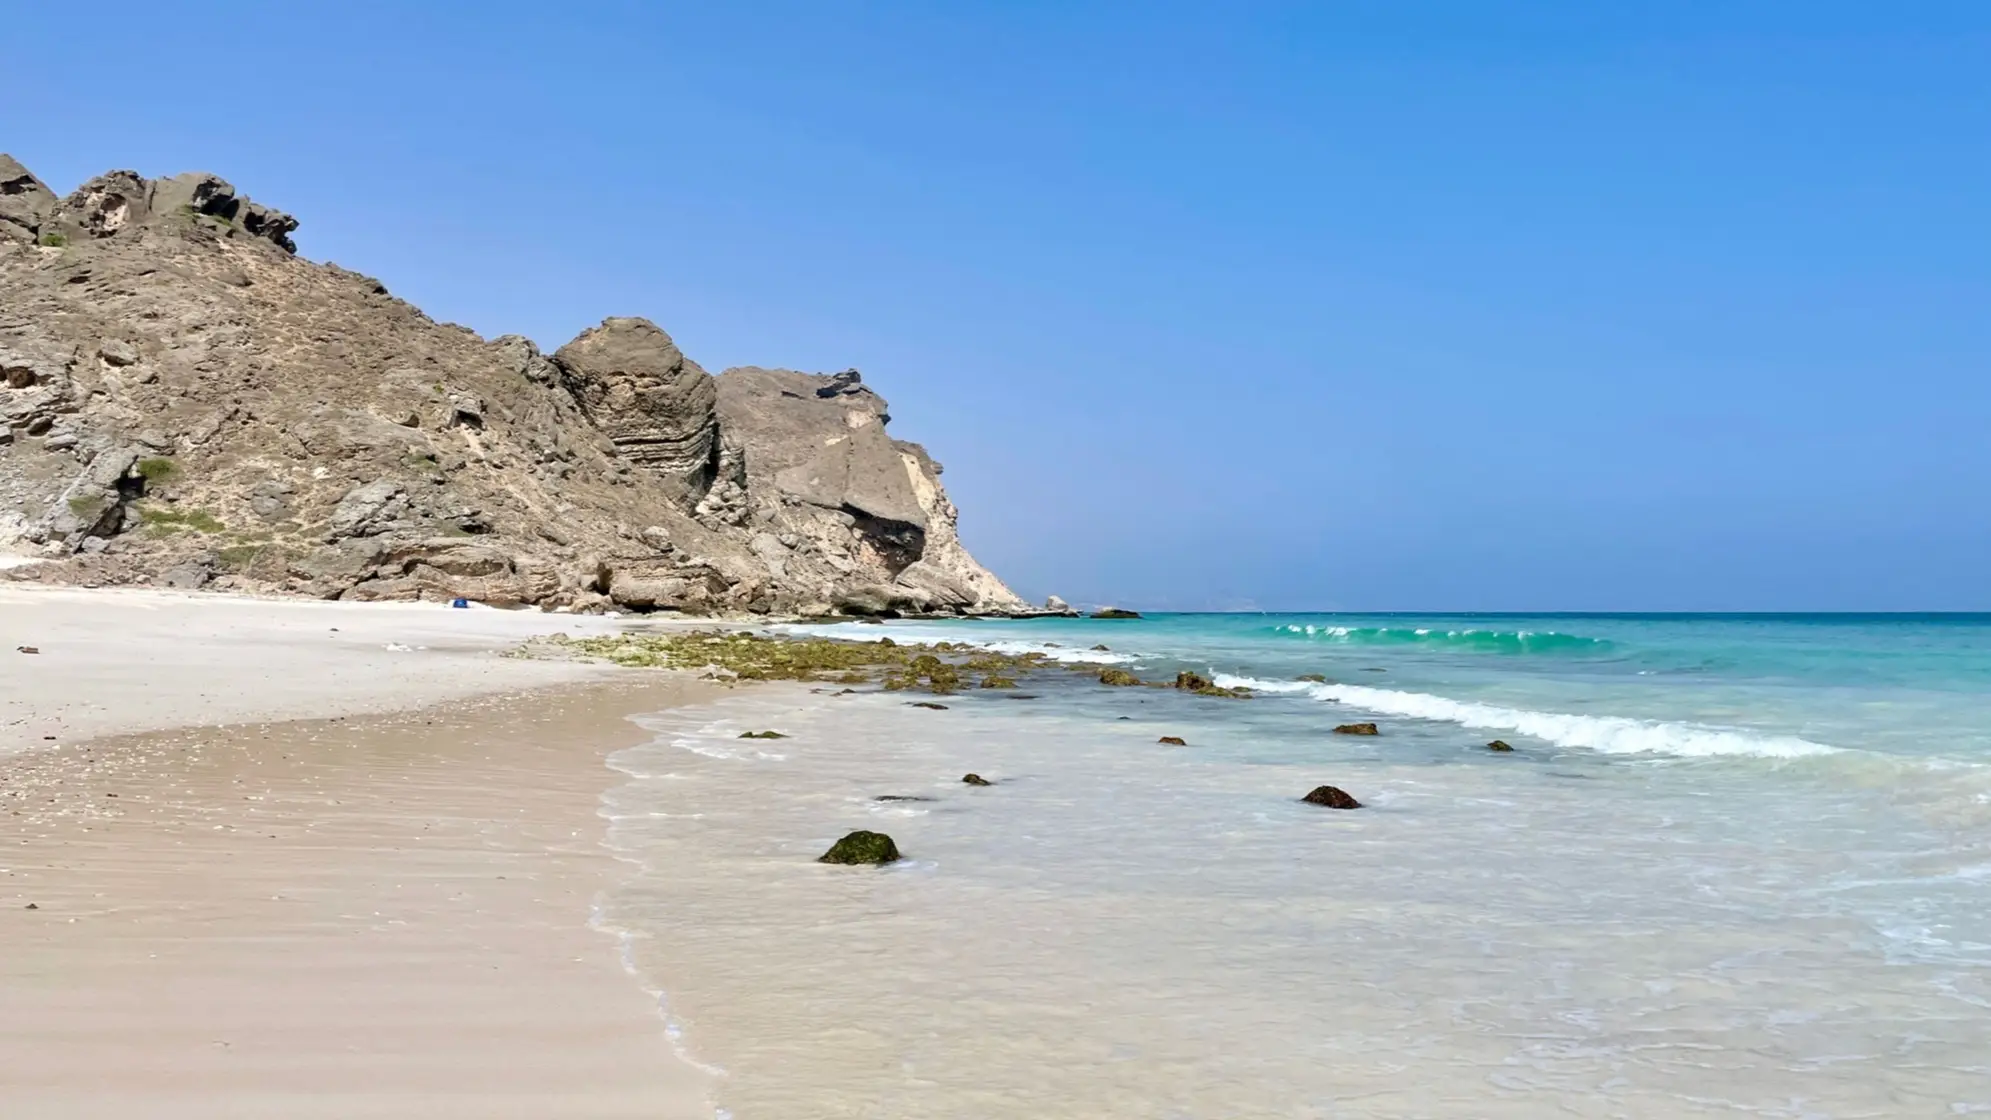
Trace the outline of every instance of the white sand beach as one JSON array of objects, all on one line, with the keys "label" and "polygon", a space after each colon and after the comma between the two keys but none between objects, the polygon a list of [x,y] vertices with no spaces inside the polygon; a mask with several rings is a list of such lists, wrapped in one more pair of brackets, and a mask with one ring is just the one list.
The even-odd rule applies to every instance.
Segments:
[{"label": "white sand beach", "polygon": [[656,1003],[622,968],[615,939],[589,927],[595,896],[623,870],[600,847],[604,755],[643,737],[622,715],[668,707],[711,687],[670,675],[499,657],[527,635],[607,629],[614,622],[523,612],[236,599],[152,592],[5,587],[0,599],[0,969],[0,1098],[8,1115],[39,1117],[707,1117],[706,1076],[674,1056]]}]

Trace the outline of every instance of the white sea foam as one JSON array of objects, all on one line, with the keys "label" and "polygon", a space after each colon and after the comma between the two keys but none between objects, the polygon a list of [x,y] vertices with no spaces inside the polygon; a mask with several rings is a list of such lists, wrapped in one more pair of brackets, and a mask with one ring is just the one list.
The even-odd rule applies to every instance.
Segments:
[{"label": "white sea foam", "polygon": [[1533,711],[1460,700],[1429,694],[1352,685],[1267,681],[1218,673],[1214,682],[1225,687],[1246,687],[1256,691],[1308,695],[1316,699],[1343,703],[1373,712],[1458,724],[1468,728],[1516,732],[1563,746],[1614,754],[1661,754],[1682,757],[1748,756],[1770,758],[1793,758],[1836,753],[1841,749],[1793,736],[1779,736],[1691,723]]}]

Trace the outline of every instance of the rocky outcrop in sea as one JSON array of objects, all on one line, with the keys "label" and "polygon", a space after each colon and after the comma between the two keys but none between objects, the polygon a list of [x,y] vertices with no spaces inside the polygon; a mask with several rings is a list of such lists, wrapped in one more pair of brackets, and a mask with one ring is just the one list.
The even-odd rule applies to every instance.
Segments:
[{"label": "rocky outcrop in sea", "polygon": [[456,598],[554,609],[891,615],[1036,613],[963,547],[937,462],[920,446],[891,436],[887,404],[852,369],[829,375],[751,367],[710,375],[649,320],[611,317],[548,355],[521,335],[492,338],[426,316],[371,277],[296,255],[296,218],[250,200],[221,178],[201,172],[154,180],[116,170],[60,198],[12,158],[0,156],[0,552],[40,560],[7,575],[55,582],[206,587],[359,600]]}]

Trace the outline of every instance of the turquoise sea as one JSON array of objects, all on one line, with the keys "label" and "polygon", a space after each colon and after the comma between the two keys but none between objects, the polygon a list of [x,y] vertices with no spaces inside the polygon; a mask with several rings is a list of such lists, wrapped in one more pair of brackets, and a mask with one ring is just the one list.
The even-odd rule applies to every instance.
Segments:
[{"label": "turquoise sea", "polygon": [[[763,1116],[1483,1117],[1889,1117],[1991,1114],[1991,615],[1238,615],[789,627],[857,639],[954,640],[1127,669],[1154,680],[1187,668],[1258,692],[1250,701],[1101,685],[1076,672],[1026,680],[1027,701],[974,690],[935,712],[907,708],[903,694],[746,689],[717,704],[649,716],[657,739],[616,759],[628,781],[604,798],[614,847],[641,870],[603,909],[696,1059],[723,1070],[720,1104],[739,1120]],[[853,826],[891,831],[910,858],[884,873],[826,873],[807,859]],[[1323,782],[1346,788],[1366,807],[1341,813],[1296,801]],[[739,730],[778,727],[791,739],[743,745]],[[1332,732],[1356,720],[1381,726],[1373,739]],[[999,780],[988,790],[960,785],[967,769]]]}]

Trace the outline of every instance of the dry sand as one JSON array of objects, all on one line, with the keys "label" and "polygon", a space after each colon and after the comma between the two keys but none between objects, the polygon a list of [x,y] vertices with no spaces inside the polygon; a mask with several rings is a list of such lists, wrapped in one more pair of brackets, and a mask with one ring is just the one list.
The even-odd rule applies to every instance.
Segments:
[{"label": "dry sand", "polygon": [[[241,600],[161,594],[0,589],[0,700],[8,734],[0,748],[0,1115],[43,1118],[710,1117],[707,1076],[673,1056],[656,1003],[623,970],[614,938],[588,927],[595,895],[622,872],[600,847],[599,795],[612,781],[603,757],[642,736],[623,716],[684,702],[714,688],[671,675],[502,659],[496,653],[531,633],[601,629],[613,623],[537,614]],[[167,727],[181,730],[78,741],[90,734]]]}]

